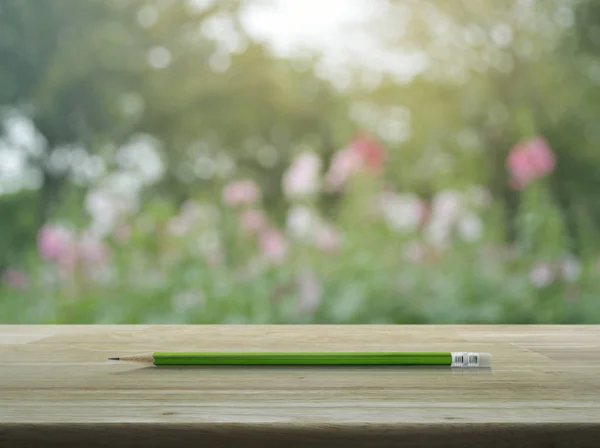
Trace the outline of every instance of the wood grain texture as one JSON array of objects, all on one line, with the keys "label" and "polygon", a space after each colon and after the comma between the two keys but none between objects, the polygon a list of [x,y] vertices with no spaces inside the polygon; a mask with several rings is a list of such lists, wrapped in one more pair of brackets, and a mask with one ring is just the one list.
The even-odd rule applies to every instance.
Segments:
[{"label": "wood grain texture", "polygon": [[[171,446],[252,446],[506,446],[551,447],[600,445],[600,326],[0,326],[0,446],[39,446],[41,439],[66,446]],[[153,351],[228,351],[282,351],[286,350],[331,351],[479,351],[493,354],[492,371],[404,367],[153,367],[106,361],[107,357]]]}]

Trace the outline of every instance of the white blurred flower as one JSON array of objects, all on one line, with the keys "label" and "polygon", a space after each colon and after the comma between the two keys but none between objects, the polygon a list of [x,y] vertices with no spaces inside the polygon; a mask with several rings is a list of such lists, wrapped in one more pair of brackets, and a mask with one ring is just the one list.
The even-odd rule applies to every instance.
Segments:
[{"label": "white blurred flower", "polygon": [[473,242],[478,240],[482,237],[483,231],[483,224],[480,218],[476,215],[472,213],[469,213],[462,217],[461,217],[458,223],[458,231],[460,235],[465,241],[469,242]]},{"label": "white blurred flower", "polygon": [[580,278],[582,267],[581,269],[581,264],[578,258],[572,255],[568,255],[563,261],[561,267],[561,273],[563,278],[567,281],[571,282],[575,281]]},{"label": "white blurred flower", "polygon": [[127,215],[137,208],[137,197],[121,195],[113,191],[109,191],[102,188],[90,190],[87,194],[84,201],[84,206],[92,221],[90,228],[93,233],[99,236],[105,236],[112,231],[117,223],[121,221],[123,217]]},{"label": "white blurred flower", "polygon": [[447,221],[439,219],[431,219],[427,225],[424,231],[424,237],[426,242],[435,247],[442,248],[447,246],[450,238],[451,230],[451,224]]},{"label": "white blurred flower", "polygon": [[174,311],[178,313],[184,313],[192,309],[203,305],[205,300],[204,294],[198,290],[190,290],[188,291],[181,291],[175,294],[171,299],[171,305]]},{"label": "white blurred flower", "polygon": [[51,151],[44,161],[45,167],[48,172],[54,175],[62,175],[66,174],[69,170],[71,166],[72,162],[72,151],[71,147],[65,146],[57,146]]},{"label": "white blurred flower", "polygon": [[101,188],[110,193],[125,198],[136,198],[144,186],[139,176],[134,173],[126,171],[117,171],[106,176],[101,183]]},{"label": "white blurred flower", "polygon": [[554,271],[552,267],[549,263],[544,262],[540,262],[535,265],[530,271],[529,276],[531,283],[537,288],[543,288],[549,286],[554,280],[555,276]]},{"label": "white blurred flower", "polygon": [[45,138],[37,129],[31,119],[23,115],[11,113],[5,120],[4,125],[7,141],[9,145],[27,153],[32,156],[39,157],[45,152],[47,143]]},{"label": "white blurred flower", "polygon": [[303,199],[314,195],[319,191],[320,185],[320,178],[321,160],[317,155],[311,152],[304,152],[297,157],[292,164],[284,174],[282,181],[282,188],[285,195],[290,199]]},{"label": "white blurred flower", "polygon": [[10,147],[0,140],[0,180],[12,178],[19,178],[26,165],[26,156],[22,151],[15,147]]},{"label": "white blurred flower", "polygon": [[175,236],[182,236],[187,233],[188,229],[187,223],[179,216],[175,216],[170,218],[166,225],[166,230],[168,234]]},{"label": "white blurred flower", "polygon": [[438,193],[432,201],[430,218],[425,229],[425,237],[428,242],[435,246],[440,247],[446,246],[453,231],[456,230],[462,239],[468,242],[473,242],[481,238],[484,230],[483,223],[477,215],[468,209],[466,199],[461,193],[451,190],[447,190]]},{"label": "white blurred flower", "polygon": [[158,141],[153,137],[149,135],[137,135],[130,140],[130,142],[119,149],[116,155],[117,161],[121,167],[136,174],[144,184],[154,184],[162,178],[165,170],[165,165],[160,156]]},{"label": "white blurred flower", "polygon": [[315,235],[321,224],[319,216],[308,206],[299,204],[291,207],[288,211],[286,223],[288,233],[295,238],[306,240],[312,239]]},{"label": "white blurred flower", "polygon": [[79,161],[73,160],[70,171],[70,176],[73,183],[80,186],[89,186],[93,184],[104,176],[106,169],[104,161],[100,157],[93,155],[89,155],[83,154]]},{"label": "white blurred flower", "polygon": [[322,251],[326,253],[333,253],[338,251],[341,245],[341,237],[338,231],[333,227],[329,225],[323,224],[316,234],[316,244],[318,248]]},{"label": "white blurred flower", "polygon": [[464,209],[464,199],[460,193],[452,190],[439,192],[432,201],[432,212],[433,218],[450,222],[455,221]]},{"label": "white blurred flower", "polygon": [[384,218],[389,226],[395,230],[406,232],[412,232],[418,229],[422,221],[424,213],[424,205],[418,196],[413,194],[405,194],[385,193],[380,200],[380,204]]}]

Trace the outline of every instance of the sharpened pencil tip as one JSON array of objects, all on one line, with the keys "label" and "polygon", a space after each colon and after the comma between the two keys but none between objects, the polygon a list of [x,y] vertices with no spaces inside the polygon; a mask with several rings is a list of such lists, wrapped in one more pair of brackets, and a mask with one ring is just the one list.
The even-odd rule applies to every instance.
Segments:
[{"label": "sharpened pencil tip", "polygon": [[108,358],[108,360],[117,360],[117,361],[121,359],[118,357],[111,357],[113,358]]}]

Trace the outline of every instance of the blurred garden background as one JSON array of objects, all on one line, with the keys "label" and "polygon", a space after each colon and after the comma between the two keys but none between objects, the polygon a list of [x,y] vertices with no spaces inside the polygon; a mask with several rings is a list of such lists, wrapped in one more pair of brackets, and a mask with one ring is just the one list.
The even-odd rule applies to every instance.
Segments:
[{"label": "blurred garden background", "polygon": [[600,323],[600,3],[596,0],[27,0],[0,0],[0,323]]}]

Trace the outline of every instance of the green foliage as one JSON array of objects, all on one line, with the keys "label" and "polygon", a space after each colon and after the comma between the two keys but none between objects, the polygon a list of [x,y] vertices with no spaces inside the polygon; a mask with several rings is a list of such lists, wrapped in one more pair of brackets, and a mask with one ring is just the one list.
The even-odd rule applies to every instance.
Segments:
[{"label": "green foliage", "polygon": [[[25,290],[0,284],[0,322],[160,322],[288,322],[381,323],[512,322],[517,323],[598,322],[596,302],[600,215],[599,88],[600,14],[595,0],[557,0],[540,2],[448,0],[391,1],[367,30],[388,63],[402,52],[425,57],[424,69],[410,80],[351,64],[340,68],[352,81],[345,89],[317,75],[327,60],[316,55],[280,57],[245,31],[242,18],[247,1],[210,1],[202,8],[185,1],[143,0],[0,0],[0,123],[16,111],[30,119],[44,142],[41,156],[19,147],[26,165],[42,173],[40,188],[4,192],[0,159],[0,272],[21,269],[30,277]],[[111,254],[108,266],[65,268],[38,255],[37,233],[42,225],[56,222],[71,223],[81,237],[99,217],[89,215],[90,192],[106,193],[112,176],[129,177],[131,169],[122,160],[122,148],[150,136],[164,169],[163,175],[131,192],[135,206],[117,220],[132,233],[120,240],[114,228],[103,238]],[[240,231],[240,211],[221,204],[222,187],[235,178],[256,180],[263,194],[254,207],[268,215],[271,227],[282,228],[290,209],[301,202],[341,233],[344,243],[338,253],[328,253],[289,237],[289,253],[283,264],[261,262],[261,241]],[[459,191],[463,199],[478,188],[492,196],[490,206],[464,212],[484,228],[474,242],[462,236],[459,223],[443,248],[430,243],[426,227],[403,234],[373,212],[373,205],[384,190],[414,193],[429,206],[441,193]],[[381,139],[388,157],[381,176],[358,176],[341,194],[323,190],[305,202],[284,197],[281,178],[299,152],[316,152],[328,170],[334,154],[362,129]],[[521,191],[509,189],[505,158],[516,141],[543,134],[558,159],[553,174]],[[172,231],[187,204],[202,204],[202,218],[181,234]],[[103,166],[98,175],[82,182],[74,173],[87,159]],[[0,129],[0,152],[13,145]],[[306,288],[319,298],[317,305],[308,303]]]}]

